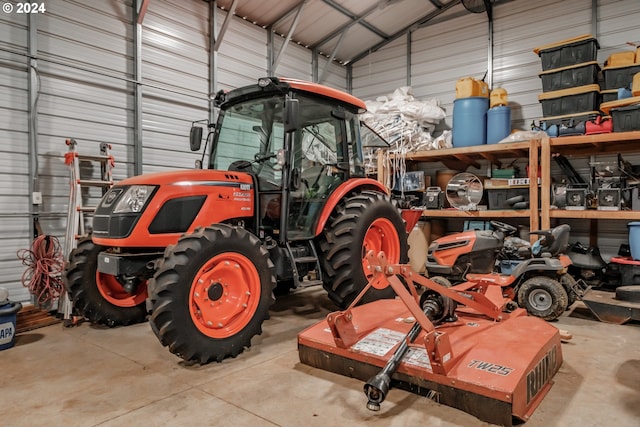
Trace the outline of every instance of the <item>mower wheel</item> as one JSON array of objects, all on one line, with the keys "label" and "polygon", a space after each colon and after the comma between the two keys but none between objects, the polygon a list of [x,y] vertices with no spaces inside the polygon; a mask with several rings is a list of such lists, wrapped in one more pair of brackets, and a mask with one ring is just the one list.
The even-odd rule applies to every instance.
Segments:
[{"label": "mower wheel", "polygon": [[628,285],[622,286],[616,288],[615,292],[617,300],[638,303],[640,302],[640,285]]},{"label": "mower wheel", "polygon": [[557,319],[566,309],[568,305],[568,298],[567,293],[560,282],[549,277],[543,276],[536,276],[525,281],[519,288],[517,295],[519,305],[527,310],[529,314],[543,319],[549,321]]},{"label": "mower wheel", "polygon": [[214,360],[219,362],[228,357],[235,357],[251,344],[252,337],[262,333],[262,323],[269,318],[269,309],[274,301],[275,269],[268,252],[257,237],[244,229],[224,224],[216,224],[205,228],[199,227],[192,233],[183,235],[175,246],[167,248],[155,276],[150,281],[150,297],[152,305],[151,328],[162,344],[169,347],[170,351],[190,363],[205,364]]},{"label": "mower wheel", "polygon": [[568,273],[564,273],[560,278],[560,282],[564,288],[567,294],[568,298],[568,304],[567,309],[572,306],[577,299],[577,295],[574,289],[577,283],[573,276]]},{"label": "mower wheel", "polygon": [[[384,252],[390,264],[406,263],[408,259],[407,233],[400,212],[387,195],[378,191],[365,190],[346,197],[335,208],[325,226],[324,231],[319,238],[319,247],[321,252],[324,286],[331,300],[343,309],[349,306],[364,288],[373,274],[365,258],[370,249],[377,255],[380,251]],[[381,290],[371,288],[361,299],[360,304],[383,298],[395,298],[395,293],[390,286]]]},{"label": "mower wheel", "polygon": [[97,272],[97,261],[99,253],[107,248],[93,244],[90,236],[86,236],[79,241],[76,249],[72,251],[65,272],[65,278],[75,310],[81,315],[93,323],[110,327],[121,326],[142,322],[146,319],[147,280],[140,280],[132,294],[126,291],[120,278],[112,275]]}]

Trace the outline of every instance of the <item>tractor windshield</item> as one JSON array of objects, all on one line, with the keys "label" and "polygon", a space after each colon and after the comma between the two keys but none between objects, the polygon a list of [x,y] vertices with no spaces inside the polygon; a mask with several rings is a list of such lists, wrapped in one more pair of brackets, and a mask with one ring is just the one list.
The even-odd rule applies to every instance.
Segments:
[{"label": "tractor windshield", "polygon": [[221,111],[218,123],[218,132],[210,162],[210,169],[223,170],[233,169],[235,164],[242,162],[254,162],[252,169],[258,177],[271,184],[275,189],[280,187],[282,171],[275,158],[279,150],[283,148],[284,135],[282,119],[283,96],[279,95],[266,98],[255,99],[236,104],[225,110]]}]

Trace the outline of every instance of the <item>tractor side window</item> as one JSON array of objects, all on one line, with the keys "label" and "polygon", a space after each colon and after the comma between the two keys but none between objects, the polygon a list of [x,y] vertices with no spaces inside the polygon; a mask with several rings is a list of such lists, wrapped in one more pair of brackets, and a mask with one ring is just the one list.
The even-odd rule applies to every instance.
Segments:
[{"label": "tractor side window", "polygon": [[364,158],[361,146],[358,142],[360,136],[358,132],[359,128],[359,121],[355,115],[349,114],[348,119],[345,123],[346,127],[346,132],[348,152],[348,157],[350,160],[349,164],[351,176],[361,177],[365,177]]}]

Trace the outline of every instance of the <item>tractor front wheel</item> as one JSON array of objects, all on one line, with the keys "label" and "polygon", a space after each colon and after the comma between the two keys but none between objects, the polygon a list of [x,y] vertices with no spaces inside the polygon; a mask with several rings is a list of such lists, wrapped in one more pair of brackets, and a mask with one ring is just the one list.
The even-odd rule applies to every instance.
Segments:
[{"label": "tractor front wheel", "polygon": [[79,241],[77,247],[70,255],[69,262],[66,268],[65,275],[68,289],[75,308],[81,315],[93,323],[105,325],[109,327],[120,326],[143,322],[147,314],[145,302],[147,297],[147,280],[133,279],[139,281],[132,292],[128,292],[124,286],[124,279],[97,271],[97,261],[99,253],[107,248],[93,244],[90,235]]},{"label": "tractor front wheel", "polygon": [[273,292],[275,284],[274,268],[267,251],[256,236],[243,229],[223,224],[217,224],[204,228],[199,228],[190,234],[183,235],[174,246],[167,248],[158,270],[150,283],[150,297],[152,304],[150,323],[153,331],[163,345],[168,346],[170,351],[188,362],[204,364],[214,360],[219,362],[228,357],[235,357],[251,344],[252,337],[262,333],[262,322],[269,318],[269,308],[274,301]]},{"label": "tractor front wheel", "polygon": [[[322,257],[322,264],[325,288],[331,300],[344,310],[364,288],[373,274],[365,257],[370,250],[377,254],[382,250],[390,264],[404,263],[408,262],[408,252],[407,235],[404,222],[398,209],[393,205],[388,196],[380,192],[366,190],[344,199],[334,210],[327,223],[319,241]],[[391,287],[380,290],[371,288],[359,302],[364,303],[383,298],[393,298],[395,294]]]},{"label": "tractor front wheel", "polygon": [[521,307],[525,308],[529,314],[543,319],[549,321],[557,319],[566,309],[568,305],[568,296],[563,286],[558,281],[546,276],[537,276],[529,279],[520,285],[517,293],[518,303]]}]

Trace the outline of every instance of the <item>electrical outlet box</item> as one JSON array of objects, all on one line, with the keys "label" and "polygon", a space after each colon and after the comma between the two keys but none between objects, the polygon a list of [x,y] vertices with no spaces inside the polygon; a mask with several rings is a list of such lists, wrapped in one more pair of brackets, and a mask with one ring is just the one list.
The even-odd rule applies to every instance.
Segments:
[{"label": "electrical outlet box", "polygon": [[40,192],[33,192],[32,195],[32,204],[35,205],[41,205],[42,203],[42,193]]}]

